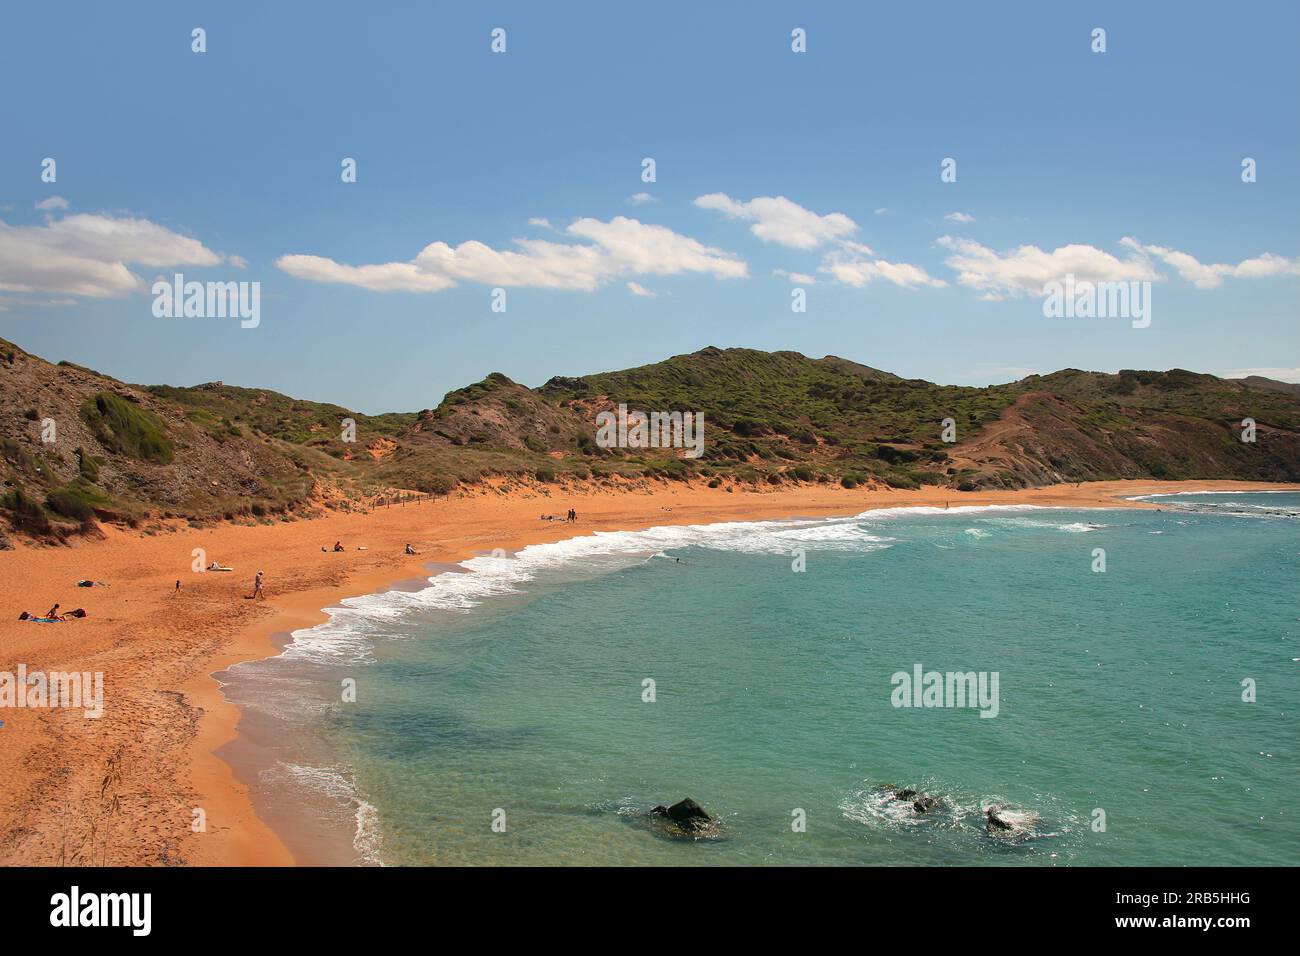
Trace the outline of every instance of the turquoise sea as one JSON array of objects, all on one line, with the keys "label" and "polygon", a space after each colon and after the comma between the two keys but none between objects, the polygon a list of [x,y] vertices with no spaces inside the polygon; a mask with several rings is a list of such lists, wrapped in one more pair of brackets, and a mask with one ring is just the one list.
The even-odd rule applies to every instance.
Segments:
[{"label": "turquoise sea", "polygon": [[[477,557],[421,587],[348,600],[325,625],[297,633],[280,657],[238,666],[223,676],[228,695],[245,708],[260,750],[254,797],[299,820],[286,837],[300,854],[330,862],[405,864],[770,865],[1294,865],[1300,863],[1300,493],[1231,494],[1156,498],[1163,510],[1067,510],[1024,507],[885,510],[845,518],[682,526],[580,537],[502,557]],[[983,718],[978,707],[894,707],[892,676],[922,671],[997,673],[997,715]],[[720,820],[709,839],[677,839],[647,821],[646,810],[690,795]],[[937,810],[920,815],[881,785],[913,788],[942,800]],[[983,810],[993,804],[1019,823],[1010,835],[986,833]],[[346,680],[355,680],[355,703],[341,700]]]}]

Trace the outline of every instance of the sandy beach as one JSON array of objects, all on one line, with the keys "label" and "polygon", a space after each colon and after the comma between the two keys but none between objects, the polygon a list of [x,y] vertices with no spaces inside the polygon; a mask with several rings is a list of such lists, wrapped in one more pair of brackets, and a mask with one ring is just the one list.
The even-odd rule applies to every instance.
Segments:
[{"label": "sandy beach", "polygon": [[[6,795],[0,807],[0,862],[11,865],[291,865],[298,862],[256,812],[244,785],[216,751],[235,739],[241,714],[224,699],[213,674],[237,662],[276,654],[275,636],[324,621],[325,609],[341,599],[427,576],[430,562],[454,562],[499,548],[509,550],[603,530],[631,530],[659,525],[854,514],[874,507],[1012,504],[1077,507],[1155,507],[1125,496],[1204,490],[1288,490],[1300,486],[1218,481],[1087,483],[1008,492],[963,493],[935,488],[912,491],[811,486],[756,494],[662,481],[649,493],[574,487],[507,496],[489,488],[431,501],[287,522],[193,528],[180,521],[153,533],[106,529],[102,540],[80,541],[70,547],[19,547],[0,556],[0,639],[5,649],[2,670],[103,672],[105,713],[96,720],[70,709],[0,709],[0,767]],[[83,607],[89,616],[60,625],[17,621],[20,611],[42,614],[57,601],[66,610]],[[195,573],[194,550],[234,571]],[[266,600],[251,599],[253,577],[259,569],[266,575]],[[578,523],[541,521],[539,514],[561,514],[576,508]],[[108,587],[79,588],[82,578],[104,582]],[[345,551],[328,551],[337,539]],[[405,555],[408,542],[420,553]]]}]

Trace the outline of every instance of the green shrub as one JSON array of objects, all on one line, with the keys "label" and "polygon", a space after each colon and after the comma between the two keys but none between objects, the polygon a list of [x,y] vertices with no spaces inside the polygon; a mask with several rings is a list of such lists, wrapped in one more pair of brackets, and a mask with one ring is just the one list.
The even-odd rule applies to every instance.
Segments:
[{"label": "green shrub", "polygon": [[63,487],[52,491],[47,495],[46,505],[53,512],[64,517],[81,522],[86,522],[94,517],[94,507],[107,503],[107,499],[98,489],[83,480],[79,479]]},{"label": "green shrub", "polygon": [[537,480],[548,483],[553,483],[555,480],[555,472],[550,468],[538,468],[535,473]]},{"label": "green shrub", "polygon": [[47,535],[52,531],[48,518],[40,504],[27,496],[21,488],[15,488],[0,499],[0,509],[6,511],[15,530],[33,535]]},{"label": "green shrub", "polygon": [[524,444],[530,450],[539,453],[544,453],[547,449],[546,444],[533,435],[527,435],[524,439]]},{"label": "green shrub", "polygon": [[163,422],[146,409],[113,393],[100,392],[81,407],[81,416],[94,432],[99,441],[112,451],[138,459],[166,464],[172,462],[174,455],[173,445],[166,435]]},{"label": "green shrub", "polygon": [[74,449],[78,459],[79,475],[88,482],[93,483],[98,481],[101,460],[86,453],[81,447]]}]

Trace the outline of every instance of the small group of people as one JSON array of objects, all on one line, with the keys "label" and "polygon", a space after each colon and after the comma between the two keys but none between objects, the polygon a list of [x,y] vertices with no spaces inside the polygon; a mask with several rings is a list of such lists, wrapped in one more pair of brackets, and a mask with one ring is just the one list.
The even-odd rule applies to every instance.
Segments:
[{"label": "small group of people", "polygon": [[539,516],[539,520],[556,521],[561,521],[567,523],[576,522],[576,511],[570,508],[563,517],[544,513]]},{"label": "small group of people", "polygon": [[55,603],[44,615],[39,616],[33,615],[26,611],[22,612],[19,616],[19,620],[25,621],[29,620],[39,622],[65,622],[70,618],[83,618],[87,616],[87,612],[83,609],[79,608],[65,614],[61,612],[59,603]]}]

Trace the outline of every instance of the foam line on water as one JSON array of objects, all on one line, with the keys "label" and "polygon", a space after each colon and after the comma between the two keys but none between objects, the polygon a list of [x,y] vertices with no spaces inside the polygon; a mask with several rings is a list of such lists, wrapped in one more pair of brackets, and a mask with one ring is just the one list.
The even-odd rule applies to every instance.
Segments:
[{"label": "foam line on water", "polygon": [[601,531],[556,542],[529,545],[510,557],[482,555],[459,562],[459,569],[428,578],[428,586],[416,591],[390,591],[348,598],[326,611],[330,618],[320,625],[295,631],[282,653],[282,658],[351,665],[371,662],[375,638],[399,636],[404,622],[415,612],[468,612],[495,597],[521,593],[528,583],[547,571],[561,569],[580,574],[604,574],[674,550],[697,548],[747,554],[787,555],[799,547],[862,553],[889,548],[893,539],[864,528],[857,518],[735,522],[662,526],[636,531]]}]

